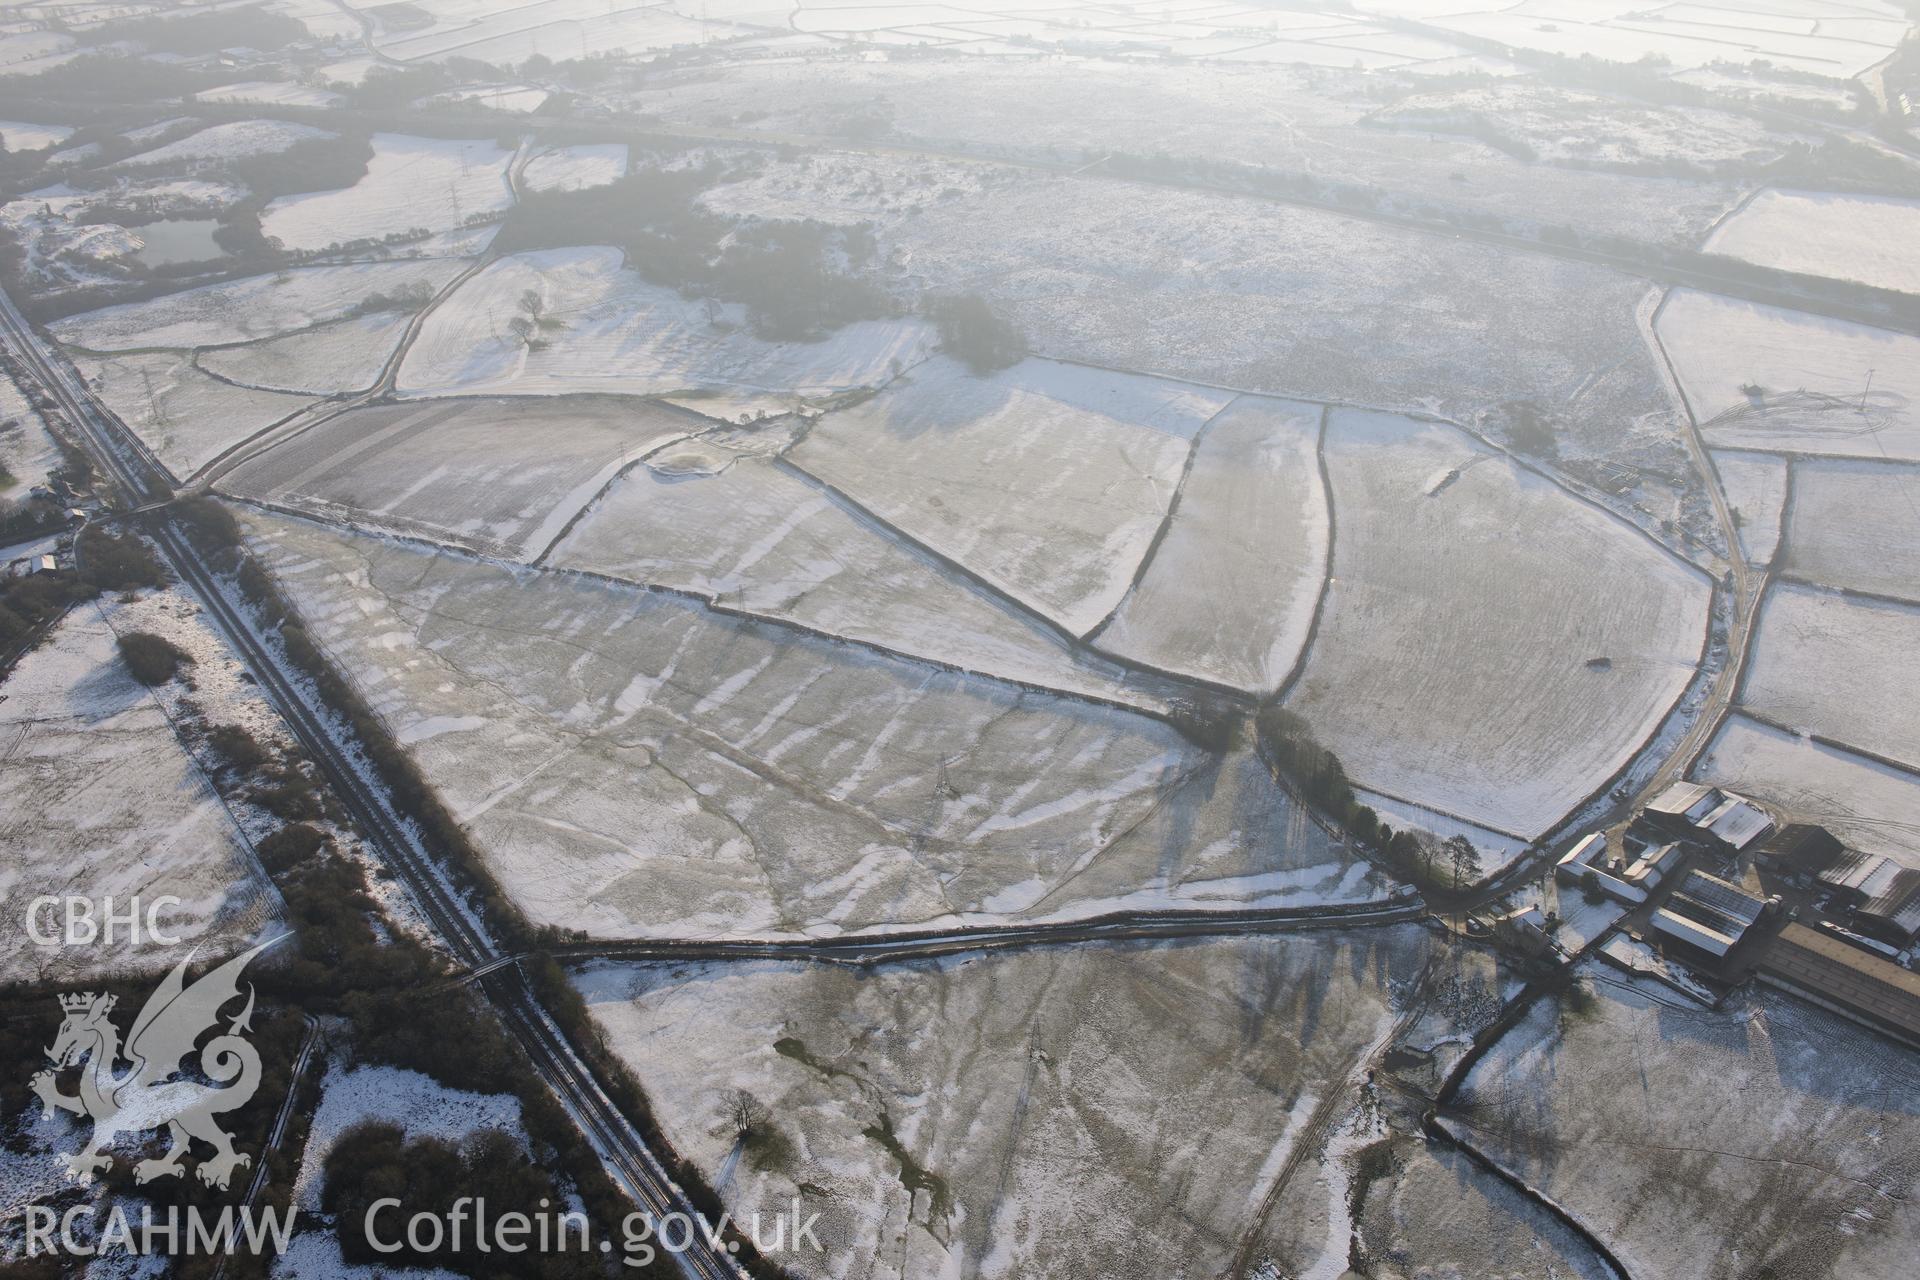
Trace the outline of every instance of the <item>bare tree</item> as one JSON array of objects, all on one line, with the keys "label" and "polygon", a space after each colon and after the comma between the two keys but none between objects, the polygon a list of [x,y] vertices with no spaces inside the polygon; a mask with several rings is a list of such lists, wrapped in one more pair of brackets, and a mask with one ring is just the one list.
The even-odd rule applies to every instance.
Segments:
[{"label": "bare tree", "polygon": [[743,1089],[733,1089],[726,1094],[723,1103],[723,1114],[727,1123],[733,1130],[737,1139],[744,1142],[763,1130],[770,1120],[768,1110],[754,1095]]}]

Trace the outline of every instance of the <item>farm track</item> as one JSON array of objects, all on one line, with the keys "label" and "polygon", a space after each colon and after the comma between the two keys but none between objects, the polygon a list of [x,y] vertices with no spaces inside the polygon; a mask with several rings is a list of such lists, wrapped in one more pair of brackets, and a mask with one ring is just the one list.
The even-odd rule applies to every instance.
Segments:
[{"label": "farm track", "polygon": [[[194,546],[158,512],[146,527],[168,564],[198,596],[207,614],[257,677],[263,691],[316,762],[382,862],[404,882],[451,956],[471,969],[501,957],[497,945],[448,886],[393,807],[383,785],[369,778],[298,681],[280,668],[273,653],[224,593]],[[659,1219],[676,1212],[696,1221],[700,1214],[673,1184],[665,1164],[621,1113],[541,1007],[520,969],[506,964],[489,973],[480,987],[536,1070],[630,1196]],[[0,328],[26,366],[69,415],[112,484],[141,505],[172,495],[166,473],[43,348],[10,299],[0,294]],[[739,1266],[709,1247],[697,1230],[686,1251],[671,1255],[683,1273],[695,1280],[729,1280],[742,1274]]]}]

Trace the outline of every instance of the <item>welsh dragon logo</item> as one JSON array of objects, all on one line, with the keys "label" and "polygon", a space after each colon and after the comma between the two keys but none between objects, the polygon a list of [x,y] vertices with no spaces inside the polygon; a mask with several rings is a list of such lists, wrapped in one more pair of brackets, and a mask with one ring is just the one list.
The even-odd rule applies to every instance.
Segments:
[{"label": "welsh dragon logo", "polygon": [[[249,1102],[261,1080],[259,1053],[242,1036],[249,1031],[255,996],[249,983],[244,1008],[199,1050],[199,1070],[213,1085],[182,1077],[184,1059],[195,1051],[196,1041],[219,1021],[220,1010],[240,995],[239,975],[251,958],[281,939],[277,938],[230,959],[189,986],[184,982],[192,952],[160,982],[135,1018],[123,1050],[118,1029],[111,1019],[117,997],[88,992],[60,996],[64,1019],[46,1055],[52,1067],[37,1073],[30,1084],[51,1117],[57,1108],[94,1121],[92,1137],[77,1153],[64,1158],[69,1173],[84,1184],[112,1164],[105,1151],[119,1136],[167,1127],[171,1146],[162,1156],[137,1162],[134,1175],[139,1183],[181,1174],[193,1139],[212,1147],[215,1155],[200,1161],[195,1172],[202,1182],[225,1191],[235,1171],[251,1163],[214,1118]],[[56,1072],[83,1064],[75,1094],[61,1093]],[[115,1074],[123,1055],[129,1066],[123,1073]]]}]

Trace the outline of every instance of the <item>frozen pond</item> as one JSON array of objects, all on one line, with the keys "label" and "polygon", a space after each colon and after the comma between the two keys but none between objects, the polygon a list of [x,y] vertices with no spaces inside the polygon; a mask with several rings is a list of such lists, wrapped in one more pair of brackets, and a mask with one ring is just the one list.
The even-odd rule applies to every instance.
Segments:
[{"label": "frozen pond", "polygon": [[136,256],[138,260],[149,267],[185,263],[207,261],[225,256],[225,251],[213,238],[219,224],[214,218],[198,219],[170,219],[147,224],[134,229],[144,245]]}]

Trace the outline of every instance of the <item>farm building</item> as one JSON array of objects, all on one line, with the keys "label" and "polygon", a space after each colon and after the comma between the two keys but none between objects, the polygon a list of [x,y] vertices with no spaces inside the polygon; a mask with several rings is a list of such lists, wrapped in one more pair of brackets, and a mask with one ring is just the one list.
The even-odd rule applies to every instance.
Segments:
[{"label": "farm building", "polygon": [[1701,783],[1675,782],[1646,804],[1643,812],[1645,819],[1652,825],[1673,831],[1677,834],[1689,834],[1722,803],[1723,795],[1718,789]]},{"label": "farm building", "polygon": [[1700,841],[1735,854],[1748,850],[1773,831],[1772,818],[1746,798],[1702,783],[1675,782],[1648,803],[1643,811],[1643,820],[1654,829],[1676,836]]},{"label": "farm building", "polygon": [[1760,962],[1760,979],[1920,1046],[1920,976],[1803,925],[1787,924]]},{"label": "farm building", "polygon": [[1590,883],[1614,899],[1630,906],[1645,902],[1647,894],[1645,889],[1622,878],[1624,870],[1620,859],[1608,859],[1608,840],[1604,833],[1597,832],[1584,837],[1556,864],[1556,876],[1561,882],[1571,884]]},{"label": "farm building", "polygon": [[1782,827],[1764,840],[1757,849],[1757,855],[1782,873],[1801,873],[1816,875],[1834,864],[1846,851],[1839,840],[1823,827],[1804,823],[1791,823]]},{"label": "farm building", "polygon": [[1831,890],[1831,902],[1840,909],[1858,909],[1885,893],[1891,886],[1901,866],[1886,856],[1849,850],[1843,852],[1841,856],[1817,876],[1818,883]]},{"label": "farm building", "polygon": [[1854,925],[1861,932],[1903,949],[1920,940],[1920,871],[1901,867],[1880,891],[1854,912]]},{"label": "farm building", "polygon": [[1769,903],[1742,890],[1739,886],[1700,871],[1690,871],[1665,905],[1656,911],[1651,923],[1654,930],[1715,962],[1724,960],[1768,911]]}]

